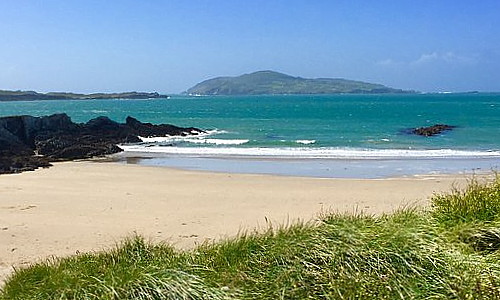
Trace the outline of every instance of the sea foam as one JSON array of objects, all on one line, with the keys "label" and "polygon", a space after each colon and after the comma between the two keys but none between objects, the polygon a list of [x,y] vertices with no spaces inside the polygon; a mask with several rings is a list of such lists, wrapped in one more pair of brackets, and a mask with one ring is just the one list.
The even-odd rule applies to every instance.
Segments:
[{"label": "sea foam", "polygon": [[[139,137],[143,143],[167,144],[188,143],[194,143],[198,144],[202,143],[213,144],[230,144],[239,145],[248,142],[248,140],[229,140],[209,139],[206,138],[213,135],[227,133],[226,131],[214,129],[215,130],[208,130],[204,132],[200,132],[194,130],[184,136],[174,136],[152,137]],[[230,142],[224,142],[228,140]]]},{"label": "sea foam", "polygon": [[316,140],[296,140],[296,143],[301,144],[306,144],[304,145],[311,144],[317,143],[316,142]]},{"label": "sea foam", "polygon": [[237,147],[220,147],[216,148],[208,147],[175,147],[177,146],[165,147],[154,146],[146,147],[143,145],[119,145],[124,151],[133,152],[158,153],[182,155],[195,156],[236,156],[259,157],[310,158],[354,159],[386,159],[409,158],[465,158],[500,157],[500,151],[472,151],[445,149],[422,150],[404,149],[367,149],[345,148],[276,148],[254,147],[239,148]]}]

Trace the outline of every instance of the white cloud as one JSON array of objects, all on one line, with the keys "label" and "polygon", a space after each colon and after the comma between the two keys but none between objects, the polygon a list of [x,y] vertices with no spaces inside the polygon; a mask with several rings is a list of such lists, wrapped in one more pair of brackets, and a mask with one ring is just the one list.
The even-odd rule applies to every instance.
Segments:
[{"label": "white cloud", "polygon": [[472,57],[455,54],[454,52],[448,52],[444,53],[432,52],[434,53],[423,54],[416,60],[409,63],[415,66],[428,64],[434,62],[444,62],[450,64],[472,64],[476,62],[476,58]]},{"label": "white cloud", "polygon": [[442,59],[447,62],[452,63],[472,64],[476,62],[478,58],[474,57],[470,57],[466,56],[458,55],[452,52],[448,52],[442,55]]},{"label": "white cloud", "polygon": [[386,60],[382,60],[375,63],[378,65],[382,65],[385,66],[394,65],[396,62],[394,60],[390,59],[384,59]]},{"label": "white cloud", "polygon": [[456,54],[450,51],[451,52],[441,53],[437,52],[427,53],[422,54],[419,58],[411,61],[399,61],[389,58],[382,60],[376,62],[376,65],[383,66],[412,66],[414,67],[427,65],[433,63],[441,62],[451,64],[459,64],[463,65],[468,64],[473,64],[477,62],[476,57],[466,56]]},{"label": "white cloud", "polygon": [[418,59],[411,62],[410,61],[410,65],[420,65],[429,63],[440,59],[440,55],[436,52],[432,52],[434,53],[426,54],[422,54]]}]

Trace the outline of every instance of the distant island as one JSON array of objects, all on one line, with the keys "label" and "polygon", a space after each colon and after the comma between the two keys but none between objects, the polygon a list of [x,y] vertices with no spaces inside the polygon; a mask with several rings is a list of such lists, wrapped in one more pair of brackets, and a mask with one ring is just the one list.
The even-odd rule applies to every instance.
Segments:
[{"label": "distant island", "polygon": [[277,94],[338,94],[342,93],[357,94],[410,93],[415,92],[392,88],[379,84],[375,84],[338,78],[323,78],[311,79],[296,77],[273,71],[259,71],[250,74],[246,74],[235,77],[218,77],[204,81],[187,90],[185,93],[191,95],[254,95]]},{"label": "distant island", "polygon": [[155,92],[151,93],[141,92],[108,93],[98,93],[86,94],[70,93],[60,92],[40,93],[32,91],[12,91],[0,90],[0,101],[22,101],[45,100],[83,100],[106,99],[140,99],[161,98],[165,98],[169,97]]}]

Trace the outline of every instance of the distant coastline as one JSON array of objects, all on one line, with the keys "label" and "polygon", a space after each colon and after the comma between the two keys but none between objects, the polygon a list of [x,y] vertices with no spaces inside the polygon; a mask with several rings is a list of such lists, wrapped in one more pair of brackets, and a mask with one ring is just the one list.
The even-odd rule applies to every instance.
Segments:
[{"label": "distant coastline", "polygon": [[33,91],[16,91],[0,90],[0,101],[24,101],[47,100],[87,100],[110,99],[144,99],[167,98],[169,97],[166,95],[162,95],[156,92],[135,92],[109,93],[100,93],[84,94],[64,92],[58,92],[40,93]]}]

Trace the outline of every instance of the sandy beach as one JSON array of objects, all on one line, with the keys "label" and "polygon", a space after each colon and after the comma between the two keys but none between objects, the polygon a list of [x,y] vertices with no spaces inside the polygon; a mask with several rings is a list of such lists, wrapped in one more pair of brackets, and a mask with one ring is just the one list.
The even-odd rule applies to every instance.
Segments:
[{"label": "sandy beach", "polygon": [[313,220],[322,212],[331,211],[350,212],[361,211],[371,214],[387,213],[407,205],[426,205],[429,197],[436,192],[448,191],[454,184],[463,184],[466,180],[465,175],[447,176],[418,176],[406,178],[378,179],[330,179],[185,171],[159,167],[149,167],[106,162],[58,162],[54,167],[26,173],[0,176],[0,282],[15,267],[29,264],[51,256],[62,256],[87,251],[97,251],[111,247],[123,238],[137,233],[153,241],[164,241],[181,248],[188,248],[200,243],[234,236],[240,232],[256,230],[302,220],[306,221]]}]

